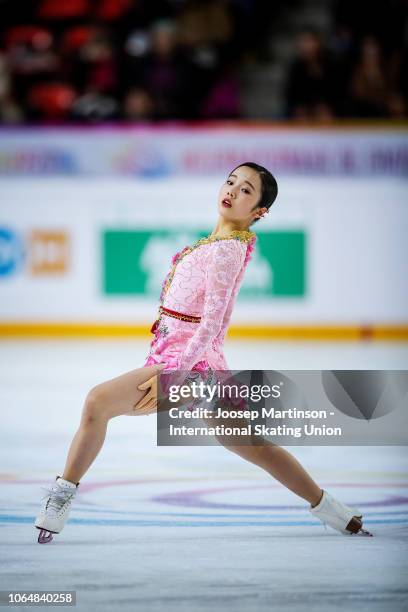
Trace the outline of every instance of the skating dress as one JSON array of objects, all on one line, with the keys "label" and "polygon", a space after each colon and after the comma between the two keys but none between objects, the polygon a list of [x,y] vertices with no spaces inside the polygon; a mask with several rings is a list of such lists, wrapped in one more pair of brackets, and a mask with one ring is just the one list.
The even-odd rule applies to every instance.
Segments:
[{"label": "skating dress", "polygon": [[215,370],[229,370],[224,354],[223,346],[234,304],[241,285],[246,267],[251,258],[257,237],[253,231],[235,230],[225,236],[219,237],[207,236],[178,252],[172,257],[170,270],[165,278],[162,286],[158,316],[151,329],[154,335],[148,356],[143,365],[167,364],[163,372],[178,370],[200,373],[200,377],[205,381]]}]

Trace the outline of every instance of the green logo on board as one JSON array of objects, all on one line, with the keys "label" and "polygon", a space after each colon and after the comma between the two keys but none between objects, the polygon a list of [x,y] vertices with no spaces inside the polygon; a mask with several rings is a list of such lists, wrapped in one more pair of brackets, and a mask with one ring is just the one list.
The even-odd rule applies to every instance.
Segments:
[{"label": "green logo on board", "polygon": [[[103,232],[102,239],[103,265],[103,292],[108,295],[134,295],[158,299],[163,281],[170,268],[173,255],[188,245],[192,245],[200,238],[207,235],[212,231],[178,230],[157,230],[159,231],[107,229]],[[245,274],[238,299],[260,297],[304,297],[306,292],[306,235],[304,231],[295,230],[259,232],[257,242]]]}]

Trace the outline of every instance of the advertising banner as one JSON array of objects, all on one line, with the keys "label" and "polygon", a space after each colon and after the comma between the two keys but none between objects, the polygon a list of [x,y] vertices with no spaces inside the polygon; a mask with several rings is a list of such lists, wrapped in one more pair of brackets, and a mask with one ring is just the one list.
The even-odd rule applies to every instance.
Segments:
[{"label": "advertising banner", "polygon": [[28,129],[8,128],[0,131],[0,175],[6,176],[101,175],[131,176],[152,179],[171,176],[207,176],[225,172],[246,160],[251,160],[274,170],[275,176],[408,176],[408,149],[407,130],[403,128],[379,128],[372,130],[361,128],[288,128],[266,124],[257,126],[213,124],[192,127],[171,123],[165,127],[135,126],[84,128],[79,127]]}]

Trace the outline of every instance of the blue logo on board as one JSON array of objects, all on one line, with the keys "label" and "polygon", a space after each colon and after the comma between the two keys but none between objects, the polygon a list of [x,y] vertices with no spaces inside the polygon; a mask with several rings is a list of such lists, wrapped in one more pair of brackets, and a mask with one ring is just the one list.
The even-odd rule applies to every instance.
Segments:
[{"label": "blue logo on board", "polygon": [[24,251],[22,242],[16,232],[6,227],[0,227],[0,277],[12,275],[19,267],[24,257]]}]

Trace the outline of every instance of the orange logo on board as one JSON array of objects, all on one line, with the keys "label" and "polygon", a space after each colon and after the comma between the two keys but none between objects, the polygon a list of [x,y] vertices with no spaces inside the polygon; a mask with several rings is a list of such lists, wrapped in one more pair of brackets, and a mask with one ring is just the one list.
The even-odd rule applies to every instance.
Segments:
[{"label": "orange logo on board", "polygon": [[67,271],[68,265],[68,236],[66,232],[49,230],[32,230],[30,238],[30,268],[33,275],[63,274]]}]

